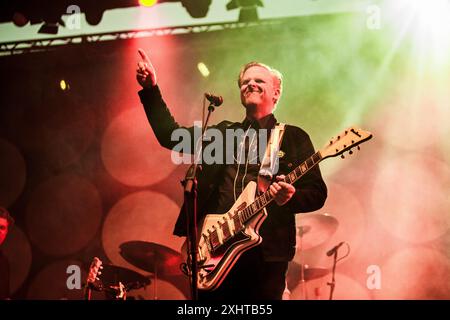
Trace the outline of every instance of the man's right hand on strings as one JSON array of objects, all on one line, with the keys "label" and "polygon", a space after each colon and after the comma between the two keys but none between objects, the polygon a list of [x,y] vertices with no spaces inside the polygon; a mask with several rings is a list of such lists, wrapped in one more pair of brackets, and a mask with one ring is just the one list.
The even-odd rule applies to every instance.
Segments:
[{"label": "man's right hand on strings", "polygon": [[156,77],[156,73],[154,68],[150,60],[147,55],[142,49],[138,49],[138,51],[142,59],[142,61],[138,62],[138,66],[136,71],[137,73],[136,77],[139,84],[144,88],[149,88],[156,85],[157,84]]}]

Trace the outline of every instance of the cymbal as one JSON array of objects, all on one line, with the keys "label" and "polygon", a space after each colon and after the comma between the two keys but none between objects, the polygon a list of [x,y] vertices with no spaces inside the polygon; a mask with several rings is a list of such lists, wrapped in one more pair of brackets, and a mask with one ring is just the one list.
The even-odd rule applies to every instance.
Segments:
[{"label": "cymbal", "polygon": [[[286,278],[287,284],[289,289],[295,288],[300,282],[302,278],[301,271],[302,265],[295,262],[290,262],[289,267]],[[321,267],[311,267],[305,263],[303,271],[305,281],[309,281],[323,277],[330,273],[330,269],[325,268]]]},{"label": "cymbal", "polygon": [[99,277],[104,287],[117,286],[120,281],[128,290],[137,289],[143,287],[147,285],[151,282],[149,278],[129,269],[110,264],[103,264],[101,269]]},{"label": "cymbal", "polygon": [[152,273],[156,273],[158,277],[168,277],[182,275],[180,268],[182,261],[181,253],[162,245],[150,242],[140,241],[131,241],[120,244],[120,253],[123,258],[133,265],[141,269]]},{"label": "cymbal", "polygon": [[297,214],[296,222],[297,226],[296,230],[297,236],[297,248],[301,250],[305,250],[310,249],[319,245],[323,243],[330,238],[336,231],[339,223],[336,218],[328,214],[311,213]]}]

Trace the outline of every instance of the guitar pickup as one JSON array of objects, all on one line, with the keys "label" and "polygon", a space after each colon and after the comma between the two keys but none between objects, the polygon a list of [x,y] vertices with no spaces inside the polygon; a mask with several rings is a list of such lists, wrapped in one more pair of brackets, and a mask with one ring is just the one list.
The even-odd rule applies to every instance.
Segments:
[{"label": "guitar pickup", "polygon": [[243,229],[243,225],[241,221],[239,213],[236,213],[233,217],[232,219],[234,224],[234,229],[235,227],[234,233],[236,233]]},{"label": "guitar pickup", "polygon": [[215,250],[221,245],[218,234],[217,229],[216,229],[212,231],[211,230],[209,237],[209,241],[211,249],[211,251],[213,251]]},{"label": "guitar pickup", "polygon": [[224,221],[222,225],[221,223],[221,228],[223,236],[223,243],[224,243],[231,238],[232,235],[230,229],[229,224],[227,218],[224,218]]}]

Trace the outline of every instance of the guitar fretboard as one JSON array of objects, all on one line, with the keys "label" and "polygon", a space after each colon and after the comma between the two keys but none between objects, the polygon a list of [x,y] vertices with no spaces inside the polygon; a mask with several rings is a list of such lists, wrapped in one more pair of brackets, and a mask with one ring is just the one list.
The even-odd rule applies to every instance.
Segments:
[{"label": "guitar fretboard", "polygon": [[[287,183],[292,184],[302,177],[306,173],[312,168],[319,163],[323,159],[319,151],[318,151],[298,166],[288,174],[285,177],[284,181]],[[246,222],[259,212],[271,202],[273,198],[268,189],[267,191],[262,194],[256,198],[254,202],[238,213],[240,217],[242,222]]]}]

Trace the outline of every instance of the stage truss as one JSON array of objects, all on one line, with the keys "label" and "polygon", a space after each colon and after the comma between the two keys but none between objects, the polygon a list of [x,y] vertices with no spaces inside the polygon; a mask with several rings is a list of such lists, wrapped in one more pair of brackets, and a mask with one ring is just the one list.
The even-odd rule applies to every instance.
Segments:
[{"label": "stage truss", "polygon": [[39,39],[0,43],[0,56],[16,55],[53,50],[59,47],[66,46],[100,42],[105,41],[125,40],[139,38],[196,33],[210,32],[217,31],[235,29],[241,29],[251,27],[266,25],[278,25],[294,18],[284,18],[282,19],[268,19],[255,22],[230,22],[183,26],[161,28],[138,30],[120,31],[95,34],[82,35],[63,37]]}]

